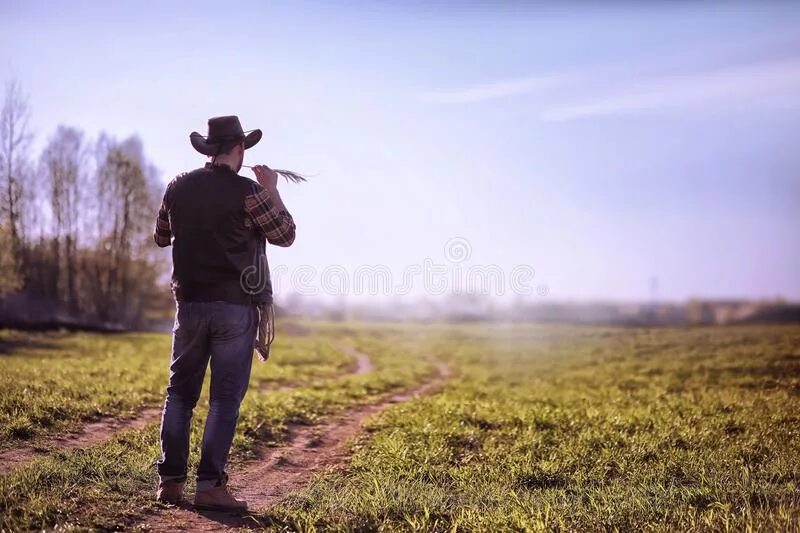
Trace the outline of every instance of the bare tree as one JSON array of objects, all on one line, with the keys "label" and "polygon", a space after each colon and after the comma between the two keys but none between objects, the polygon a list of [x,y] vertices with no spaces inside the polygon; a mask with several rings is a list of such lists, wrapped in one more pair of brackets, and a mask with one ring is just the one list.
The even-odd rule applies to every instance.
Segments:
[{"label": "bare tree", "polygon": [[25,181],[22,175],[27,162],[28,150],[31,137],[28,131],[29,109],[27,100],[18,81],[13,80],[6,85],[3,105],[0,111],[0,170],[2,181],[0,185],[0,212],[7,226],[14,256],[20,258],[22,251],[22,238],[23,232],[21,227],[23,199],[25,195]]},{"label": "bare tree", "polygon": [[120,143],[106,137],[100,137],[98,152],[102,158],[98,164],[97,182],[100,208],[96,214],[100,237],[97,242],[99,259],[96,263],[96,300],[100,316],[105,320],[119,317],[123,309],[130,314],[123,319],[135,321],[146,305],[149,294],[141,289],[153,286],[158,272],[151,262],[149,239],[151,221],[157,208],[156,194],[158,180],[156,171],[145,160],[140,139],[134,137]]},{"label": "bare tree", "polygon": [[73,128],[59,126],[55,134],[50,139],[41,156],[43,174],[48,186],[52,216],[52,242],[54,266],[56,270],[55,288],[60,300],[66,302],[70,313],[77,313],[79,309],[78,282],[78,251],[81,210],[80,201],[80,187],[84,181],[85,153],[83,146],[83,133]]}]

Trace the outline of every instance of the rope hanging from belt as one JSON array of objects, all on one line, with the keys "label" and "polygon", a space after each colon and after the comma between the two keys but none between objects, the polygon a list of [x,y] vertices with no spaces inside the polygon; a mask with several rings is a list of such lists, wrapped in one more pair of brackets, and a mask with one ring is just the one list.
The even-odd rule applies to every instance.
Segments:
[{"label": "rope hanging from belt", "polygon": [[270,346],[274,339],[275,335],[275,324],[274,309],[272,303],[258,303],[257,307],[259,315],[259,319],[255,344],[255,349],[261,361],[267,361],[269,357]]}]

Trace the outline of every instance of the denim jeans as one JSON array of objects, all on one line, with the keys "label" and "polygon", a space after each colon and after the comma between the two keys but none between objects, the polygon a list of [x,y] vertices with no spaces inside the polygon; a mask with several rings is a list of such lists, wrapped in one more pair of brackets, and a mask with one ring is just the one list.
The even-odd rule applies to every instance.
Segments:
[{"label": "denim jeans", "polygon": [[169,383],[163,411],[160,434],[162,457],[158,464],[158,472],[162,481],[186,478],[188,465],[190,429],[193,409],[198,401],[209,360],[211,364],[210,406],[202,440],[200,462],[197,473],[198,489],[203,490],[214,486],[227,477],[225,469],[239,414],[239,408],[248,387],[258,318],[256,305],[244,305],[221,302],[178,302],[173,338]]}]

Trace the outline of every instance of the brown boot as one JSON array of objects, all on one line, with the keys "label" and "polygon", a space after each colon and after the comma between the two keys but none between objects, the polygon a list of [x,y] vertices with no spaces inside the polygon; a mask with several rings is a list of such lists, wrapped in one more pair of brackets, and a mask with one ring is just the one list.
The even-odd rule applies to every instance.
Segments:
[{"label": "brown boot", "polygon": [[194,499],[194,507],[199,509],[244,512],[247,510],[247,502],[243,500],[238,500],[231,495],[227,488],[227,480],[223,480],[219,485],[206,490],[197,490]]},{"label": "brown boot", "polygon": [[157,490],[156,499],[160,502],[175,505],[183,501],[183,493],[185,485],[185,481],[171,480],[166,481],[160,481]]}]

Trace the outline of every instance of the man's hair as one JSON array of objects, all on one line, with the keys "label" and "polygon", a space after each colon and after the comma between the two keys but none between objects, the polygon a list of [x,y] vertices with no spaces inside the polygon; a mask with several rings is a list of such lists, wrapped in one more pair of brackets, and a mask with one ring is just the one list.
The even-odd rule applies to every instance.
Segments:
[{"label": "man's hair", "polygon": [[237,141],[232,143],[225,143],[220,146],[218,153],[214,154],[216,156],[221,156],[230,154],[235,148],[245,141]]}]

